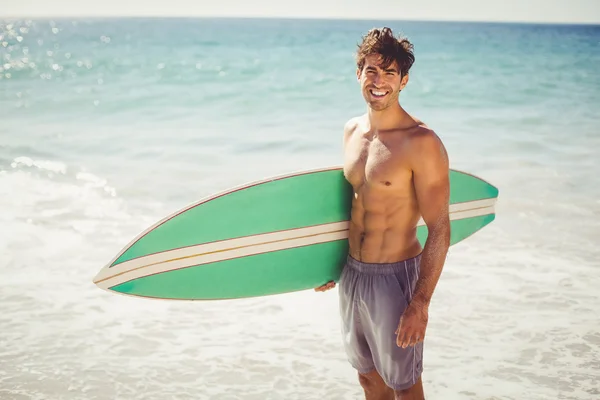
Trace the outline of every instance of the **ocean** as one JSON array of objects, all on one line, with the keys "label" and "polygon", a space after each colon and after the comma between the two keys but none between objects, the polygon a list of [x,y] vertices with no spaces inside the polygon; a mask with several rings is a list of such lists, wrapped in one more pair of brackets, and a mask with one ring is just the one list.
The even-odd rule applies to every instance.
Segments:
[{"label": "ocean", "polygon": [[423,382],[427,399],[598,399],[600,395],[600,182],[600,26],[424,22],[263,19],[113,19],[0,20],[0,399],[37,399],[222,399],[362,399],[362,391],[343,351],[337,307],[337,289],[324,293],[304,292],[243,300],[208,302],[171,302],[118,296],[98,289],[91,279],[132,238],[159,219],[215,192],[273,175],[340,164],[343,123],[366,110],[355,76],[354,51],[363,34],[372,27],[389,26],[414,42],[416,61],[399,102],[438,133],[448,150],[452,168],[470,172],[496,185],[500,191],[496,221],[451,249],[431,305],[424,354]]}]

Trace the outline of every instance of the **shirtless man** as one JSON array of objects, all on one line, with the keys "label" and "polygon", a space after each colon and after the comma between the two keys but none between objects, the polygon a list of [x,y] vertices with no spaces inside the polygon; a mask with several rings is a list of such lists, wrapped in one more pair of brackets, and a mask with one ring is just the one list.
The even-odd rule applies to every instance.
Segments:
[{"label": "shirtless man", "polygon": [[[439,137],[422,122],[407,113],[399,104],[399,93],[408,83],[408,72],[414,61],[412,46],[408,40],[395,37],[389,28],[370,30],[359,46],[357,54],[357,77],[368,108],[365,115],[351,119],[344,127],[344,174],[354,189],[349,236],[349,255],[339,281],[339,296],[344,344],[350,364],[359,372],[359,380],[367,400],[384,399],[424,399],[421,377],[424,339],[428,318],[428,307],[442,270],[448,250],[450,238],[449,205],[449,164],[446,151]],[[423,248],[416,236],[416,228],[421,217],[428,228],[428,236]],[[314,290],[323,291],[334,288],[335,282],[329,282]]]}]

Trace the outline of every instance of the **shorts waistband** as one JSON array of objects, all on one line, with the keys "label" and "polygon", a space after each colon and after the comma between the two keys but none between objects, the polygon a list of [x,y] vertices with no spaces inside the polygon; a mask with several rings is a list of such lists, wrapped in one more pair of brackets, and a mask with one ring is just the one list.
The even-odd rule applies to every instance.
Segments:
[{"label": "shorts waistband", "polygon": [[390,263],[365,263],[355,259],[348,254],[346,265],[359,272],[371,275],[377,275],[394,274],[402,271],[403,273],[408,268],[419,268],[422,253],[412,258],[401,261]]}]

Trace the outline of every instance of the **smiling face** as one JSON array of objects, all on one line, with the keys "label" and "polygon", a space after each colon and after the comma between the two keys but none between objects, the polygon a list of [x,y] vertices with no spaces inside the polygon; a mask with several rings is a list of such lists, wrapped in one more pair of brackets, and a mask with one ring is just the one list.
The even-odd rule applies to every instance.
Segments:
[{"label": "smiling face", "polygon": [[356,57],[358,79],[361,85],[361,90],[365,99],[371,110],[378,111],[385,110],[391,106],[399,107],[398,100],[399,92],[404,88],[408,81],[408,73],[415,60],[412,43],[406,38],[401,36],[396,37],[389,27],[370,29],[358,46]]},{"label": "smiling face", "polygon": [[381,111],[398,103],[399,92],[405,87],[408,81],[408,74],[402,77],[396,61],[387,66],[383,65],[381,56],[377,54],[368,54],[364,60],[364,64],[362,70],[357,68],[357,77],[360,83],[363,96],[370,108],[376,111]]}]

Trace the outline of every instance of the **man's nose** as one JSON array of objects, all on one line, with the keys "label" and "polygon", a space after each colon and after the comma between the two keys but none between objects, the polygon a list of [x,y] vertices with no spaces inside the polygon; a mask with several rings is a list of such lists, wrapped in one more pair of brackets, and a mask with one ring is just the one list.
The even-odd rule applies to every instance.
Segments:
[{"label": "man's nose", "polygon": [[374,77],[373,78],[373,82],[377,87],[382,82],[382,78],[380,73],[376,73]]}]

